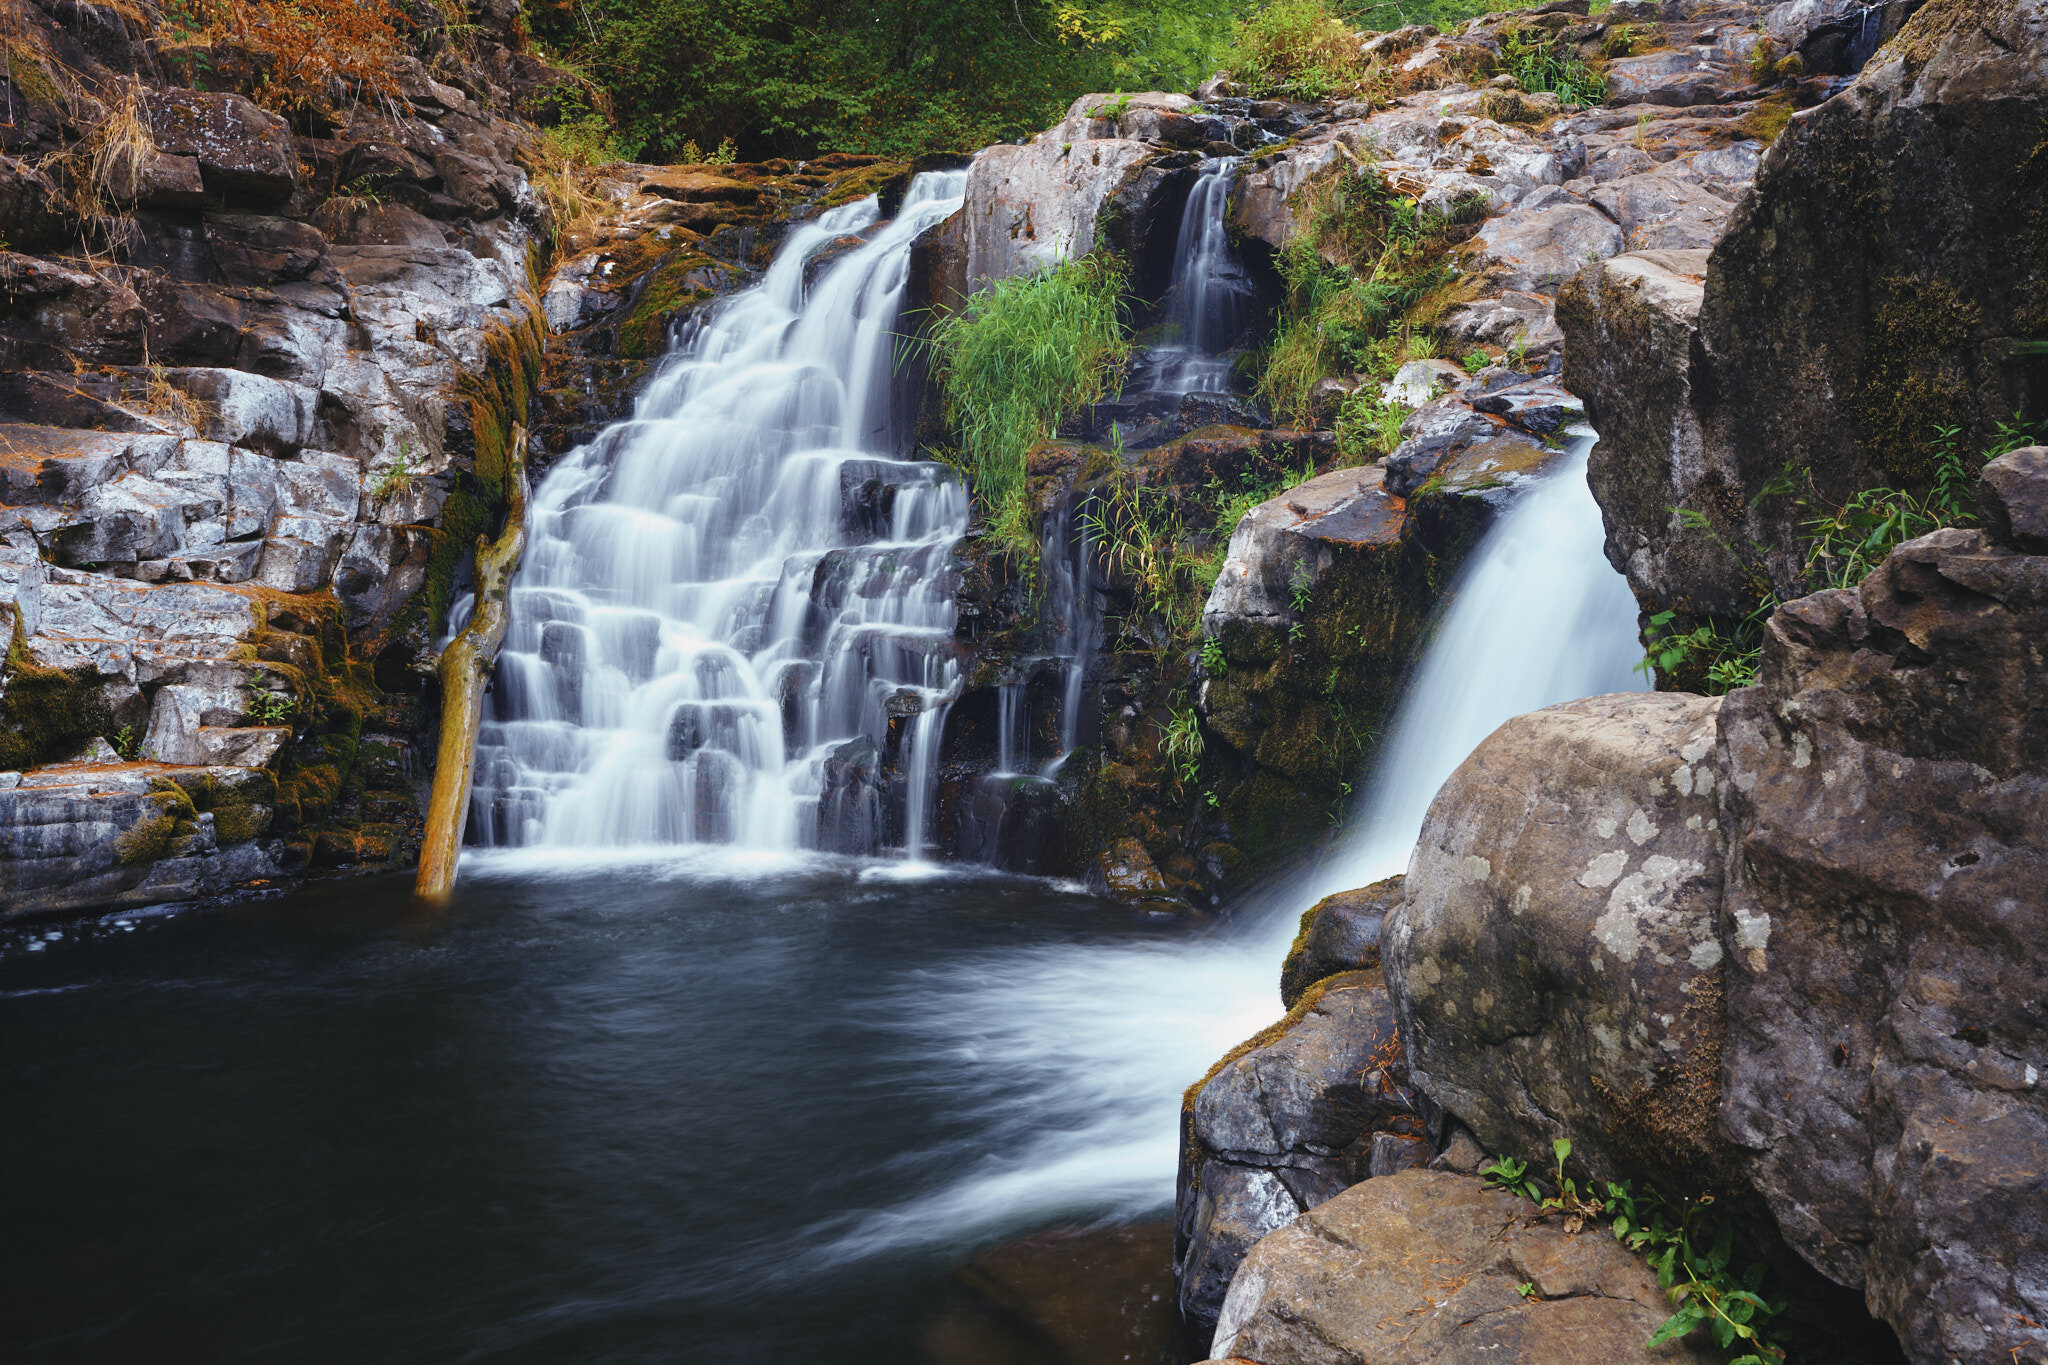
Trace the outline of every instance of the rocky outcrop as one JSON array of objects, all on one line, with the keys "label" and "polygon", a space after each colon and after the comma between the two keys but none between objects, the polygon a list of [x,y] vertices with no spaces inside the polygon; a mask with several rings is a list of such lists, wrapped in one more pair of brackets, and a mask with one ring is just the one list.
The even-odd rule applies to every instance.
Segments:
[{"label": "rocky outcrop", "polygon": [[1190,1094],[1184,1121],[1176,1210],[1176,1265],[1181,1311],[1189,1323],[1204,1331],[1213,1325],[1234,1272],[1258,1239],[1362,1179],[1425,1163],[1432,1156],[1406,1075],[1390,1002],[1378,971],[1353,971],[1327,977],[1299,997],[1287,1017],[1226,1059]]},{"label": "rocky outcrop", "polygon": [[1858,589],[1827,591],[1780,607],[1768,623],[1761,683],[1717,699],[1669,695],[1593,699],[1515,719],[1486,742],[1439,793],[1384,938],[1384,963],[1416,1081],[1492,1149],[1536,1156],[1563,1135],[1592,1171],[1760,1200],[1789,1244],[1831,1279],[1860,1290],[1915,1360],[1991,1362],[2043,1344],[2048,1302],[2024,1268],[2039,1249],[2048,1117],[2041,1081],[2044,902],[2036,891],[2048,869],[2048,751],[2039,722],[2048,693],[2038,642],[2048,630],[2048,562],[2040,530],[2048,493],[2048,452],[2033,447],[1993,462],[1979,487],[1989,530],[1947,529],[1900,546]]},{"label": "rocky outcrop", "polygon": [[[1802,521],[1812,515],[1787,488],[1832,505],[1869,486],[1926,487],[1946,428],[1966,450],[1988,446],[1998,423],[2048,409],[2048,368],[2031,342],[2048,332],[2039,262],[2048,259],[2048,162],[2038,131],[2048,112],[2048,9],[2032,0],[2007,6],[1936,0],[1917,11],[1844,92],[1796,118],[1771,149],[1706,268],[1610,264],[1573,288],[1559,314],[1568,336],[1565,382],[1586,400],[1604,442],[1590,475],[1608,520],[1608,552],[1648,608],[1735,621],[1755,606],[1759,573],[1782,595],[1803,592]],[[1826,26],[1834,6],[1778,6],[1772,23]],[[1895,6],[1868,22],[1869,37],[1913,7]],[[1704,273],[1697,299],[1672,278]],[[1710,536],[1687,525],[1704,516]],[[1643,342],[1633,354],[1617,338]]]},{"label": "rocky outcrop", "polygon": [[1494,1190],[1475,1178],[1431,1171],[1409,1171],[1356,1185],[1259,1242],[1232,1283],[1210,1351],[1217,1361],[1255,1360],[1264,1365],[1319,1365],[1335,1359],[1369,1365],[1419,1365],[1427,1361],[1476,1360],[1533,1365],[1564,1361],[1711,1363],[1721,1358],[1706,1341],[1689,1339],[1651,1352],[1643,1346],[1670,1311],[1654,1272],[1602,1230],[1568,1231],[1561,1221],[1534,1221],[1528,1201]]},{"label": "rocky outcrop", "polygon": [[1505,372],[1463,384],[1459,392],[1425,404],[1402,428],[1408,439],[1382,463],[1318,475],[1250,511],[1234,530],[1215,586],[1203,608],[1201,633],[1210,642],[1197,698],[1203,718],[1219,737],[1253,764],[1280,822],[1297,821],[1356,771],[1395,696],[1440,592],[1499,507],[1558,456],[1530,427],[1555,431],[1571,398],[1555,389]]},{"label": "rocky outcrop", "polygon": [[[194,893],[289,867],[402,858],[416,816],[411,745],[427,718],[412,662],[428,656],[470,541],[498,500],[507,422],[521,416],[540,346],[527,269],[548,217],[520,162],[534,140],[487,61],[516,26],[513,10],[461,52],[424,35],[420,55],[396,58],[386,99],[305,105],[299,130],[266,107],[258,69],[191,46],[168,52],[162,18],[147,4],[108,27],[101,9],[7,5],[6,129],[0,142],[0,284],[0,537],[13,637],[0,687],[0,762],[16,785],[0,872],[7,909],[50,909]],[[232,819],[156,810],[185,788],[268,792]],[[55,768],[94,740],[101,762]]]},{"label": "rocky outcrop", "polygon": [[1281,967],[1280,994],[1283,1006],[1292,1009],[1313,984],[1341,972],[1376,969],[1380,962],[1380,943],[1386,914],[1400,902],[1402,878],[1396,876],[1362,889],[1334,894],[1314,904],[1302,917],[1300,930]]}]

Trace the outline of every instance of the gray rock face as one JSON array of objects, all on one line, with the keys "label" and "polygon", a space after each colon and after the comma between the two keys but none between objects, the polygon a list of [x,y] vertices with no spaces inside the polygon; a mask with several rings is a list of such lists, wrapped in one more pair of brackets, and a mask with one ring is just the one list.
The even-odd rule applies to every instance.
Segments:
[{"label": "gray rock face", "polygon": [[2041,1084],[2048,1026],[2037,1005],[2048,985],[2048,733],[2037,720],[2048,706],[2048,556],[2029,552],[2013,511],[2048,499],[2048,462],[2028,450],[1988,470],[1984,503],[2005,510],[1999,532],[1948,529],[1902,545],[1858,589],[1823,592],[1782,606],[1769,621],[1761,683],[1716,700],[1671,694],[1593,699],[1519,718],[1495,733],[1439,793],[1384,940],[1384,963],[1419,1084],[1493,1149],[1534,1156],[1563,1134],[1594,1170],[1760,1196],[1791,1245],[1831,1279],[1861,1290],[1915,1360],[1989,1363],[2047,1343],[2048,1292],[2035,1274],[2048,1195],[2048,1101]]},{"label": "gray rock face", "polygon": [[1406,1081],[1391,1005],[1376,971],[1328,977],[1253,1049],[1223,1065],[1194,1098],[1185,1123],[1176,1213],[1176,1264],[1182,1313],[1192,1324],[1212,1324],[1239,1263],[1259,1238],[1377,1170],[1424,1163],[1430,1156]]},{"label": "gray rock face", "polygon": [[1301,932],[1283,964],[1279,990],[1283,1005],[1291,1009],[1314,983],[1337,973],[1377,968],[1380,964],[1380,945],[1386,914],[1400,901],[1402,878],[1395,877],[1355,891],[1337,893],[1316,903],[1303,916]]},{"label": "gray rock face", "polygon": [[1622,253],[1626,239],[1622,227],[1595,208],[1585,204],[1563,203],[1532,212],[1491,219],[1479,230],[1477,265],[1502,290],[1554,294],[1558,286],[1579,272],[1591,260],[1601,260]]},{"label": "gray rock face", "polygon": [[998,145],[983,150],[970,169],[962,211],[966,257],[965,284],[970,291],[1000,279],[1044,269],[1089,251],[1093,247],[1096,215],[1130,170],[1158,150],[1154,145],[1118,134],[1116,120],[1088,118],[1087,111],[1115,103],[1117,96],[1091,94],[1076,101],[1066,121],[1022,146]]},{"label": "gray rock face", "polygon": [[[426,717],[410,697],[403,658],[380,674],[386,698],[343,743],[323,748],[313,700],[347,652],[399,624],[422,584],[444,502],[475,473],[476,433],[458,382],[504,363],[486,334],[527,323],[527,248],[544,227],[545,210],[513,159],[530,133],[406,60],[395,74],[405,98],[354,103],[306,137],[243,95],[168,86],[179,65],[135,24],[89,7],[18,8],[20,50],[67,53],[53,73],[78,128],[19,122],[0,170],[0,406],[0,582],[13,651],[0,675],[0,720],[18,775],[0,827],[0,910],[49,910],[200,894],[277,866],[247,848],[275,811],[328,823],[338,786],[365,793],[344,823],[380,827],[376,847],[389,850],[411,802],[404,777],[368,789],[348,771],[358,745],[401,744]],[[142,140],[108,166],[104,217],[82,223],[33,160],[68,149],[114,96],[136,93]],[[221,784],[270,784],[291,761],[339,774],[296,795],[236,804],[217,819],[205,802]],[[168,843],[150,833],[167,782],[192,779],[198,804]],[[141,763],[59,764],[77,726],[101,727],[97,752],[140,755]],[[273,695],[291,677],[293,717],[314,722],[294,757]],[[393,657],[423,654],[432,639],[425,621],[404,624]],[[461,78],[490,91],[483,32]],[[371,180],[386,203],[363,213],[346,207]],[[82,46],[71,31],[89,22],[97,35]]]},{"label": "gray rock face", "polygon": [[[1624,356],[1609,343],[1614,287],[1595,280],[1580,306],[1562,308],[1569,380],[1587,401],[1604,438],[1593,478],[1609,524],[1609,554],[1649,609],[1739,620],[1755,601],[1749,568],[1725,554],[1683,546],[1712,538],[1685,530],[1671,508],[1706,517],[1713,537],[1732,545],[1762,547],[1763,567],[1781,596],[1799,594],[1804,509],[1764,489],[1786,470],[1831,504],[1873,485],[1924,487],[1933,477],[1939,428],[1960,428],[1962,449],[1983,448],[2014,413],[2048,411],[2048,368],[2022,359],[2016,341],[2048,334],[2048,311],[2038,279],[2010,263],[2048,259],[2048,179],[2035,152],[2048,106],[2048,8],[2040,0],[1994,5],[1932,0],[1913,15],[1844,92],[1796,118],[1771,147],[1713,252],[1690,334],[1673,309],[1651,328],[1666,377],[1651,379],[1652,355]],[[1658,392],[1659,421],[1622,418],[1646,383]],[[1913,8],[1893,5],[1874,21],[1887,25]],[[1811,6],[1787,25],[1824,19]],[[1704,175],[1699,192],[1720,192]]]},{"label": "gray rock face", "polygon": [[[1628,1132],[1628,1117],[1678,1084],[1712,1077],[1712,1061],[1694,1060],[1718,1028],[1719,937],[1716,921],[1725,863],[1715,725],[1721,702],[1683,694],[1627,694],[1582,701],[1520,717],[1484,741],[1434,801],[1412,862],[1405,903],[1388,917],[1383,952],[1417,1083],[1469,1126],[1488,1151],[1546,1152],[1552,1138],[1569,1137],[1590,1168],[1604,1175],[1638,1168],[1641,1153],[1609,1154],[1602,1135]],[[1668,1158],[1681,1171],[1715,1147],[1708,1112],[1706,1128]]]},{"label": "gray rock face", "polygon": [[1529,1223],[1530,1203],[1487,1188],[1479,1179],[1417,1169],[1358,1184],[1261,1240],[1236,1275],[1210,1347],[1214,1360],[1256,1360],[1262,1365],[1420,1365],[1424,1362],[1483,1361],[1517,1365],[1555,1365],[1559,1362],[1713,1362],[1721,1358],[1704,1339],[1679,1342],[1651,1353],[1642,1345],[1669,1314],[1669,1305],[1649,1268],[1602,1229],[1569,1234],[1558,1221]]},{"label": "gray rock face", "polygon": [[255,799],[267,799],[267,778],[240,768],[169,768],[153,764],[81,763],[47,767],[0,787],[0,903],[8,914],[59,911],[82,905],[143,905],[221,893],[238,882],[278,872],[275,853],[248,841],[227,845],[217,836],[213,811],[200,812],[189,833],[168,839],[158,857],[145,856],[134,841],[137,828],[165,816],[165,803],[152,784],[171,778],[232,790],[248,782]]},{"label": "gray rock face", "polygon": [[1608,524],[1607,554],[1640,595],[1694,612],[1735,610],[1739,603],[1729,592],[1740,580],[1740,567],[1727,547],[1706,536],[1685,533],[1678,512],[1740,485],[1740,466],[1723,447],[1709,447],[1694,408],[1689,353],[1703,296],[1708,252],[1630,253],[1586,270],[1559,293],[1557,317],[1566,334],[1564,383],[1586,399],[1589,418],[1602,436],[1589,459],[1588,478]]}]

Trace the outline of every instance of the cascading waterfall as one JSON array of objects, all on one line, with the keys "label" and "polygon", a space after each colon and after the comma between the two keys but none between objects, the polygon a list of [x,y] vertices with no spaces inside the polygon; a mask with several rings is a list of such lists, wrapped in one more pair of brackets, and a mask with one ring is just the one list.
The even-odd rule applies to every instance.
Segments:
[{"label": "cascading waterfall", "polygon": [[1566,464],[1520,498],[1485,538],[1459,576],[1426,650],[1404,692],[1346,838],[1318,874],[1319,894],[1354,888],[1404,871],[1435,793],[1478,744],[1511,717],[1579,697],[1645,689],[1634,600],[1623,579],[1604,558],[1601,514],[1586,482],[1585,470],[1594,437],[1586,432],[1575,438]]},{"label": "cascading waterfall", "polygon": [[874,198],[836,208],[792,231],[764,277],[685,335],[629,420],[615,425],[553,469],[534,497],[532,547],[512,593],[512,623],[482,733],[471,828],[483,844],[601,846],[708,842],[872,854],[883,840],[890,754],[895,756],[902,844],[914,859],[925,843],[943,715],[958,689],[952,551],[967,527],[966,490],[940,465],[902,459],[903,439],[891,402],[893,353],[912,239],[959,207],[965,172],[920,174],[894,221],[883,222]]},{"label": "cascading waterfall", "polygon": [[1184,209],[1176,241],[1173,272],[1167,295],[1164,328],[1167,341],[1151,350],[1133,387],[1162,393],[1227,392],[1231,363],[1223,354],[1243,333],[1254,292],[1249,277],[1230,242],[1227,227],[1228,203],[1239,159],[1227,157],[1205,162]]}]

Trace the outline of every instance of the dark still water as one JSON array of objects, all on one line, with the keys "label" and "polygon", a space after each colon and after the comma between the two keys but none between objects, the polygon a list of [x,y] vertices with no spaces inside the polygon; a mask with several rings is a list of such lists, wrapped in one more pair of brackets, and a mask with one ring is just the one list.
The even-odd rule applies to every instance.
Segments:
[{"label": "dark still water", "polygon": [[[472,861],[452,910],[415,915],[403,880],[332,882],[273,899],[16,931],[0,936],[0,1082],[7,1100],[0,1359],[44,1361],[915,1361],[975,1333],[959,1325],[955,1268],[964,1260],[1048,1227],[1156,1219],[1170,1209],[1178,1092],[1228,1047],[1277,1015],[1275,932],[1223,934],[1137,914],[1037,881],[717,853],[656,861]],[[1041,1258],[1012,1276],[1059,1282]],[[1107,1283],[1129,1267],[1076,1274]]]}]

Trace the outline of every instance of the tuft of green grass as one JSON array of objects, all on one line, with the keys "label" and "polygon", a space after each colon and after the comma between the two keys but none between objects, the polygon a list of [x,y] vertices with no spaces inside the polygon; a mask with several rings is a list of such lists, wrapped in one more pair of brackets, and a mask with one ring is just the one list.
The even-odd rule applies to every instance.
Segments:
[{"label": "tuft of green grass", "polygon": [[1608,94],[1607,76],[1589,65],[1575,48],[1558,36],[1527,28],[1505,32],[1500,59],[1501,68],[1514,76],[1524,89],[1531,93],[1555,93],[1568,105],[1582,107],[1600,104]]},{"label": "tuft of green grass", "polygon": [[1088,256],[1034,276],[1008,278],[983,290],[933,328],[927,343],[936,362],[947,418],[959,433],[963,467],[995,537],[1004,548],[1026,556],[1035,553],[1036,535],[1028,497],[1025,456],[1032,446],[1051,437],[1064,418],[1110,394],[1129,356],[1129,338],[1119,311],[1123,277],[1113,260]]}]

